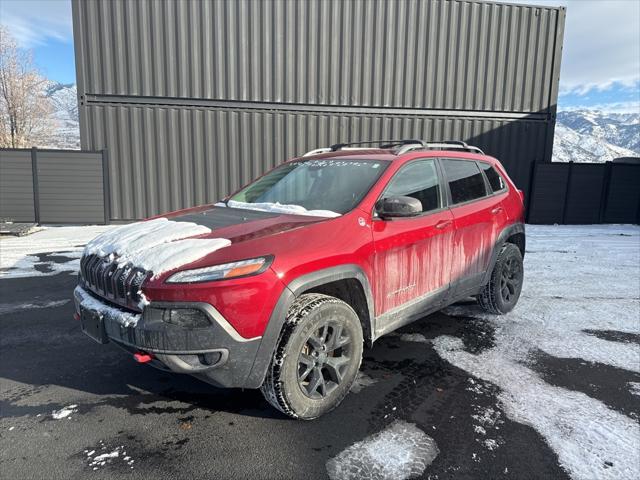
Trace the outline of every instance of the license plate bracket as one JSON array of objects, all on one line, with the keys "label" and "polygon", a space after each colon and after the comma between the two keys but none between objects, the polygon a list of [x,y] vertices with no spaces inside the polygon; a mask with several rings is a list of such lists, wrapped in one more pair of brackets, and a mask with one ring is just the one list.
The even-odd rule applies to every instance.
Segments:
[{"label": "license plate bracket", "polygon": [[105,344],[109,342],[109,340],[106,334],[103,315],[97,311],[84,308],[80,306],[81,327],[83,332],[95,341],[101,344]]}]

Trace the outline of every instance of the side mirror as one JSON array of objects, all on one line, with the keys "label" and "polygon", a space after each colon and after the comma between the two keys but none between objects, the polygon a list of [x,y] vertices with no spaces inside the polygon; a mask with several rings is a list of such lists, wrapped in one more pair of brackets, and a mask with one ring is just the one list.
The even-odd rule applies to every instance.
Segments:
[{"label": "side mirror", "polygon": [[422,213],[422,204],[420,200],[406,196],[393,196],[381,199],[376,204],[376,210],[381,219],[392,218],[399,218],[416,216]]}]

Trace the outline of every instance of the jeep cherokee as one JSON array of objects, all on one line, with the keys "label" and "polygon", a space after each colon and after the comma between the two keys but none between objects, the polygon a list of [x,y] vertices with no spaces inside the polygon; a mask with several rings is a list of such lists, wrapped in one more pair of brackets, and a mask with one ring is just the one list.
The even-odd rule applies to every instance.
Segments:
[{"label": "jeep cherokee", "polygon": [[75,293],[76,315],[85,333],[100,343],[113,342],[132,353],[137,361],[168,371],[190,374],[214,385],[224,387],[260,388],[269,403],[292,418],[314,419],[336,407],[348,393],[360,367],[364,344],[371,346],[376,339],[408,323],[472,295],[483,309],[494,314],[508,313],[517,303],[522,285],[525,244],[522,196],[497,160],[462,142],[427,143],[416,139],[333,145],[285,162],[217,204],[192,208],[109,230],[86,245]]}]

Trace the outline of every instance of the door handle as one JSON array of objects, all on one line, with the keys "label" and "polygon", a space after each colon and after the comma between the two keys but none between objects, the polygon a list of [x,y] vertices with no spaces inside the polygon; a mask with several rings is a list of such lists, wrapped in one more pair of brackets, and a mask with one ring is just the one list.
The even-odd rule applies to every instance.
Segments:
[{"label": "door handle", "polygon": [[493,214],[498,214],[503,212],[503,208],[501,207],[497,207],[491,210],[492,215]]},{"label": "door handle", "polygon": [[439,229],[443,229],[451,225],[453,221],[449,220],[445,220],[438,222],[435,226],[435,228]]}]

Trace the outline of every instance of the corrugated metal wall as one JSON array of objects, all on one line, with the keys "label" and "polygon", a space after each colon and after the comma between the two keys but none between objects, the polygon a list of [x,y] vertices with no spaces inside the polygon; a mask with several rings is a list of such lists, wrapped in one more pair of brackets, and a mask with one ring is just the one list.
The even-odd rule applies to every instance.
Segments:
[{"label": "corrugated metal wall", "polygon": [[66,151],[61,150],[9,149],[0,149],[0,218],[20,222],[50,223],[101,224],[106,222],[108,215],[105,208],[105,197],[103,179],[103,157],[101,152]]},{"label": "corrugated metal wall", "polygon": [[116,0],[108,2],[73,0],[73,10],[83,149],[109,148],[113,219],[132,219],[217,199],[286,158],[334,142],[382,137],[417,137],[429,140],[460,139],[470,141],[504,160],[511,175],[526,190],[533,161],[549,160],[554,122],[564,15],[563,9],[451,0],[308,1],[278,1]]}]

